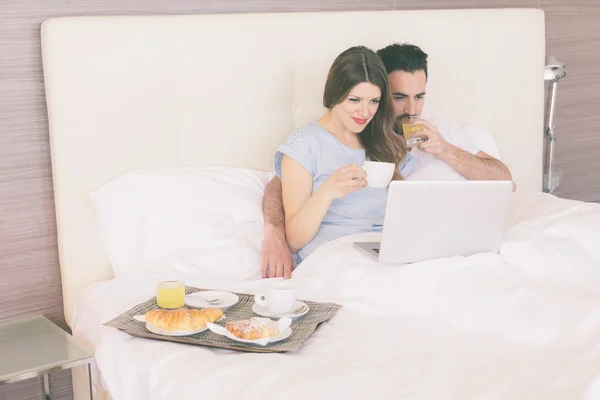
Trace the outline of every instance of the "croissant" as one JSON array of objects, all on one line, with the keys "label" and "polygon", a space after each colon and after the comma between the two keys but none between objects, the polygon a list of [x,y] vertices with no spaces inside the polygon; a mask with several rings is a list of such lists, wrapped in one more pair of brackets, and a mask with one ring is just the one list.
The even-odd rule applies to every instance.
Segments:
[{"label": "croissant", "polygon": [[274,337],[279,335],[279,330],[276,322],[268,318],[253,317],[247,320],[234,321],[227,324],[225,328],[238,338],[251,340],[270,337]]},{"label": "croissant", "polygon": [[160,329],[166,331],[194,331],[201,327],[205,327],[207,323],[215,321],[222,317],[223,311],[219,308],[191,309],[183,308],[172,310],[165,310],[157,309],[149,311],[145,314],[145,320]]}]

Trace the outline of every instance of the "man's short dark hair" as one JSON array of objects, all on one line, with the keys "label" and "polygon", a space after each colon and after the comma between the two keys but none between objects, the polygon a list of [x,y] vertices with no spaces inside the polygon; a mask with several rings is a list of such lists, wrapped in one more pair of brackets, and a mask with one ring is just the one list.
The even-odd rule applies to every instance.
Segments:
[{"label": "man's short dark hair", "polygon": [[428,75],[427,66],[427,59],[428,55],[421,50],[418,46],[406,43],[395,43],[388,46],[377,51],[385,66],[388,74],[395,71],[399,70],[411,73],[421,70],[425,71],[426,79]]}]

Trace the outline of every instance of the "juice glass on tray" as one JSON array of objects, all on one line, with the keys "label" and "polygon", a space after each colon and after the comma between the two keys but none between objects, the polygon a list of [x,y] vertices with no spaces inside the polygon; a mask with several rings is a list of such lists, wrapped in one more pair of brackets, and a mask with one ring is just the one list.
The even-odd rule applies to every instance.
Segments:
[{"label": "juice glass on tray", "polygon": [[182,274],[175,272],[167,272],[160,274],[157,278],[157,284],[156,299],[158,307],[165,309],[174,309],[182,307],[185,305],[185,282]]}]

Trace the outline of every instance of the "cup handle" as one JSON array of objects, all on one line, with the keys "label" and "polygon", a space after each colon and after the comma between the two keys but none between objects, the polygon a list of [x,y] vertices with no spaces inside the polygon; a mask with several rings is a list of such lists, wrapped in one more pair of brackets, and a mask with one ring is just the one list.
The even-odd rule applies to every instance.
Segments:
[{"label": "cup handle", "polygon": [[263,293],[257,293],[255,296],[255,302],[260,305],[263,306],[267,306],[267,304],[266,295]]}]

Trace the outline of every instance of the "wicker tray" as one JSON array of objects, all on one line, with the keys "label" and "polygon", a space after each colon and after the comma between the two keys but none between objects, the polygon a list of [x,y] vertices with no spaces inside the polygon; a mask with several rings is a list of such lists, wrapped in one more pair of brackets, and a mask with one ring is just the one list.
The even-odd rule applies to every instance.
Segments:
[{"label": "wicker tray", "polygon": [[[323,303],[304,301],[310,308],[307,314],[292,321],[291,327],[293,332],[290,337],[284,340],[263,346],[238,342],[221,335],[216,334],[209,330],[191,335],[178,337],[158,335],[146,330],[145,323],[132,319],[136,315],[144,315],[147,311],[157,308],[156,298],[154,297],[149,300],[134,307],[117,317],[105,323],[105,326],[112,327],[137,337],[212,347],[249,352],[269,353],[276,352],[287,352],[297,350],[303,342],[310,337],[320,324],[328,320],[335,315],[342,306],[332,303]],[[229,321],[247,319],[257,315],[251,310],[254,303],[254,295],[242,293],[236,293],[239,297],[239,302],[225,311],[225,319],[216,323],[224,326]],[[193,287],[186,287],[186,294],[191,294],[200,291],[210,290]]]}]

